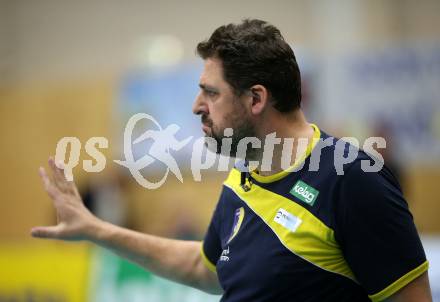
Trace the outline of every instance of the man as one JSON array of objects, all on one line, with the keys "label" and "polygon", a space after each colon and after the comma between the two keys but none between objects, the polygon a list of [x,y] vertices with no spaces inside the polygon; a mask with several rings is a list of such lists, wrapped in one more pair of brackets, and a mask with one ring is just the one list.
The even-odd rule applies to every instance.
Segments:
[{"label": "man", "polygon": [[[226,128],[233,128],[231,154],[237,154],[241,138],[254,137],[261,139],[274,132],[279,139],[293,138],[295,151],[301,138],[308,140],[305,152],[296,151],[290,155],[294,166],[283,170],[280,163],[283,154],[282,145],[274,145],[272,164],[268,172],[263,169],[234,168],[225,182],[220,199],[203,243],[161,238],[124,229],[97,219],[84,207],[74,183],[65,180],[62,167],[48,159],[53,176],[51,181],[42,167],[40,173],[46,190],[53,201],[59,221],[56,226],[33,228],[32,235],[36,237],[70,240],[87,240],[110,249],[161,276],[212,293],[223,294],[222,301],[409,301],[431,301],[425,254],[406,203],[392,174],[385,168],[378,172],[363,172],[362,162],[372,159],[361,150],[353,162],[344,166],[344,175],[337,175],[333,165],[336,152],[346,152],[350,146],[335,144],[333,138],[307,122],[300,108],[301,95],[299,70],[293,52],[276,28],[261,20],[246,20],[238,25],[228,24],[217,29],[207,41],[198,44],[197,50],[205,63],[199,86],[201,90],[194,103],[193,113],[201,115],[204,133],[219,143],[219,152]],[[263,151],[254,147],[245,156],[246,160],[262,161]],[[319,170],[311,169],[311,155],[321,151]],[[318,145],[317,140],[331,142],[326,146]]]}]

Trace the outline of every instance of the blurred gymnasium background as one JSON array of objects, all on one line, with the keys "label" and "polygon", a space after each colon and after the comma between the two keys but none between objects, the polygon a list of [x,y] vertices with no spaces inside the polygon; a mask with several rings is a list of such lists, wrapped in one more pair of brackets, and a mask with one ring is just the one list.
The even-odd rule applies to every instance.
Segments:
[{"label": "blurred gymnasium background", "polygon": [[[53,224],[55,218],[51,203],[43,190],[37,171],[55,151],[58,140],[66,136],[77,136],[82,144],[80,164],[74,170],[75,178],[87,205],[100,217],[139,231],[179,238],[202,239],[226,173],[210,171],[202,173],[202,182],[194,182],[188,167],[188,153],[177,156],[183,172],[183,185],[171,174],[163,186],[156,190],[148,190],[140,186],[128,172],[114,163],[113,159],[123,159],[122,147],[124,127],[130,116],[140,111],[153,115],[163,127],[176,122],[181,128],[178,137],[201,136],[200,119],[191,114],[191,104],[198,91],[198,78],[202,63],[194,54],[196,44],[209,36],[216,27],[248,17],[263,19],[278,26],[296,53],[303,76],[303,105],[309,119],[336,136],[355,136],[361,140],[369,136],[384,136],[388,143],[384,158],[398,176],[423,239],[430,263],[431,284],[435,298],[440,302],[440,199],[438,189],[440,182],[440,2],[436,0],[401,0],[273,1],[118,1],[114,0],[72,1],[0,0],[0,283],[0,301],[127,301],[218,301],[219,298],[157,278],[107,252],[85,243],[64,243],[31,239],[28,232],[32,226]],[[85,173],[81,167],[82,160],[91,158],[83,151],[86,141],[93,136],[103,136],[109,139],[109,147],[102,150],[108,160],[101,173]],[[164,167],[157,165],[147,173],[152,178],[162,175]]]}]

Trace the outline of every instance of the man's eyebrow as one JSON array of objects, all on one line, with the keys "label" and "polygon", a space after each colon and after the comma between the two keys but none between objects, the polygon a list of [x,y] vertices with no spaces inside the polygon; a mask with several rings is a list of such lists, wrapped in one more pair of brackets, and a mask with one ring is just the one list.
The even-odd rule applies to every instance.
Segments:
[{"label": "man's eyebrow", "polygon": [[199,86],[202,90],[214,92],[219,92],[218,89],[212,86],[200,83]]}]

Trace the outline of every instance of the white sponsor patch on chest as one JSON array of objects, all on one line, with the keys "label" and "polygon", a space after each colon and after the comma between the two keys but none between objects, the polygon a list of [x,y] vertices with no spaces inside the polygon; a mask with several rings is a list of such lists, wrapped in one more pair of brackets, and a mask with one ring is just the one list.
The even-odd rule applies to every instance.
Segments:
[{"label": "white sponsor patch on chest", "polygon": [[276,217],[275,215],[274,221],[279,224],[293,232],[295,232],[298,227],[302,222],[302,220],[282,208],[280,208],[277,212]]}]

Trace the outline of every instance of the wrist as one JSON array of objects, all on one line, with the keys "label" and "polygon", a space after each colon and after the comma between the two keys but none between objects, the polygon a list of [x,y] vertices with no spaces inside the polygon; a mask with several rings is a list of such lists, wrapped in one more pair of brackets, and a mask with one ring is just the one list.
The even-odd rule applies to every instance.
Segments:
[{"label": "wrist", "polygon": [[98,218],[94,217],[94,218],[89,225],[86,230],[85,234],[86,240],[99,244],[99,242],[101,242],[105,241],[108,235],[110,228],[112,225]]}]

